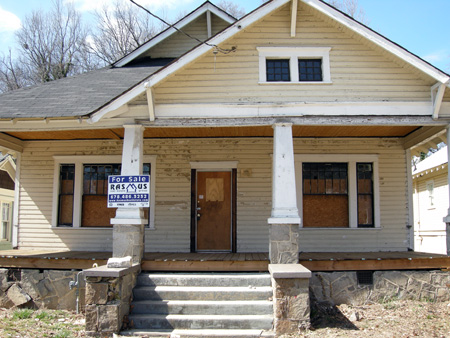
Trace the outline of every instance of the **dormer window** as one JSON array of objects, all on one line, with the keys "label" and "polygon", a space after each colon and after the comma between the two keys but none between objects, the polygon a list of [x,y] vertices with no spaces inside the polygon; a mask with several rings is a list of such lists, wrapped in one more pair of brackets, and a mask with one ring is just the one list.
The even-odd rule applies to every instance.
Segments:
[{"label": "dormer window", "polygon": [[261,84],[270,83],[278,83],[291,84],[295,83],[314,84],[331,84],[330,64],[329,53],[332,48],[326,47],[258,47],[259,57],[259,80]]}]

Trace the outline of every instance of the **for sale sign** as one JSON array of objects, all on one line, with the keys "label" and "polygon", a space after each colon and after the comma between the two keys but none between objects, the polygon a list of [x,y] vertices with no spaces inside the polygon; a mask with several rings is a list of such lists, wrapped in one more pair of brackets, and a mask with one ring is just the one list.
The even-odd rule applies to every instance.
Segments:
[{"label": "for sale sign", "polygon": [[150,176],[148,175],[132,176],[112,175],[108,177],[108,207],[111,208],[124,207],[128,208],[149,207],[150,191]]}]

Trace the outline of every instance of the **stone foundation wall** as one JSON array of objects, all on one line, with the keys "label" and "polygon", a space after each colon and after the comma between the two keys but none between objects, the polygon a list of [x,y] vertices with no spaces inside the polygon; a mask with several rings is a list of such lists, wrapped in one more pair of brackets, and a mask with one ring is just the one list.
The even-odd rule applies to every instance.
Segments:
[{"label": "stone foundation wall", "polygon": [[336,305],[343,304],[361,305],[370,302],[379,302],[395,298],[404,299],[438,301],[450,301],[450,272],[436,271],[377,271],[373,273],[373,285],[359,285],[356,272],[314,272],[310,281],[310,291],[315,299],[319,301],[326,301]]},{"label": "stone foundation wall", "polygon": [[[69,283],[75,280],[76,276],[79,271],[53,270],[19,269],[0,269],[0,307],[7,308],[11,308],[15,306],[20,306],[38,308],[69,310],[76,310],[76,290],[69,287]],[[81,310],[84,306],[84,283],[80,277],[79,304]]]}]

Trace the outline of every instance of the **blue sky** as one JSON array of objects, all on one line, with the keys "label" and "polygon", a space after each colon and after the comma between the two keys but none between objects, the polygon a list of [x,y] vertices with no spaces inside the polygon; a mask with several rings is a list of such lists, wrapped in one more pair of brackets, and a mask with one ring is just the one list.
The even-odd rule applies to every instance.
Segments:
[{"label": "blue sky", "polygon": [[[448,18],[450,11],[450,0],[359,0],[359,5],[363,10],[371,28],[448,73],[450,73],[450,26]],[[52,5],[52,0],[0,0],[0,53],[8,52],[8,47],[14,48],[14,30],[20,28],[20,21],[33,10],[48,10]],[[171,17],[176,17],[179,12],[189,12],[201,4],[204,0],[136,0],[137,2],[158,13]],[[63,0],[74,2],[76,7],[85,13],[87,20],[94,9],[106,2],[110,2],[114,0]],[[242,6],[248,12],[254,9],[261,4],[261,0],[241,0],[235,2]],[[217,4],[218,0],[211,0]]]}]

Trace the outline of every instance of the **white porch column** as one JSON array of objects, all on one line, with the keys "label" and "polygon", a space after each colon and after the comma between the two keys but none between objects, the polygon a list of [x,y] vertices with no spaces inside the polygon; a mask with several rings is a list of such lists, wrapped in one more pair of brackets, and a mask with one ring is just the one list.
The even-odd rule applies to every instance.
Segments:
[{"label": "white porch column", "polygon": [[[449,200],[449,206],[448,210],[447,215],[443,220],[446,224],[446,239],[447,251],[447,255],[450,256],[450,169],[447,165],[448,175],[448,180]],[[450,146],[449,142],[450,138],[450,125],[448,126],[447,127],[446,133],[447,139],[447,155],[448,157],[447,162],[449,162],[450,158]]]},{"label": "white porch column", "polygon": [[280,123],[273,126],[274,132],[273,158],[272,179],[272,209],[271,216],[268,220],[270,228],[270,243],[269,250],[270,262],[273,264],[297,264],[299,251],[298,242],[299,229],[300,220],[297,207],[294,158],[292,132],[292,123]]},{"label": "white porch column", "polygon": [[[143,215],[143,208],[118,208],[116,212],[116,217],[110,220],[113,227],[113,257],[119,257],[132,256],[134,263],[140,263],[144,252],[144,226],[147,222]],[[122,158],[122,164],[121,175],[142,175],[143,157],[143,137],[144,127],[140,125],[124,125],[125,132],[124,136]]]}]

